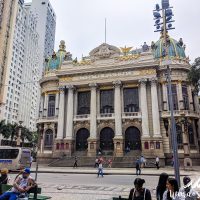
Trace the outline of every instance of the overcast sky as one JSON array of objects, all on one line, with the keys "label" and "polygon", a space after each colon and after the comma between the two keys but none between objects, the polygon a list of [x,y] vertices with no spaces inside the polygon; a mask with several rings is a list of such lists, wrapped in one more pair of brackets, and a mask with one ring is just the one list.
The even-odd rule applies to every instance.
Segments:
[{"label": "overcast sky", "polygon": [[[67,47],[67,51],[70,51],[73,55],[73,57],[81,57],[82,53],[85,57],[94,48],[104,42],[104,19],[107,18],[107,43],[118,47],[131,46],[139,48],[145,40],[148,44],[159,39],[159,33],[154,33],[154,23],[152,13],[156,3],[160,3],[162,0],[49,0],[55,10],[57,16],[56,39],[55,48],[57,51],[60,40],[65,40]],[[200,9],[200,0],[170,0],[171,5],[174,7],[173,11],[175,16],[174,17],[175,21],[174,26],[177,29],[170,31],[170,36],[178,40],[181,36],[186,46],[186,53],[192,61],[197,57],[200,56],[200,17],[199,13]]]}]

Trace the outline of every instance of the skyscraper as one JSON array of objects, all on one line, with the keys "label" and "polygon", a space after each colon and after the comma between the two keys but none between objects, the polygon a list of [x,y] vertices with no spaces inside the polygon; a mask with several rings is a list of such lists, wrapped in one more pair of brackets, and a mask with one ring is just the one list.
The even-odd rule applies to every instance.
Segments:
[{"label": "skyscraper", "polygon": [[[39,35],[39,54],[44,56],[39,58],[39,63],[41,67],[43,66],[44,66],[44,59],[52,55],[54,48],[55,37],[56,19],[56,15],[51,5],[49,0],[32,0],[32,5],[31,5],[33,12],[37,13],[38,16],[37,31]],[[41,75],[43,70],[43,68],[42,67],[40,70]]]}]

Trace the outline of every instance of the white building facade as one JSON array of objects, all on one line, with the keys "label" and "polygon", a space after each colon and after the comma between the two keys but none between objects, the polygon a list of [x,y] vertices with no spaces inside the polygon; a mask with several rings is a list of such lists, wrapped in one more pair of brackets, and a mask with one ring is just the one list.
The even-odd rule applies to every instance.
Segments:
[{"label": "white building facade", "polygon": [[[69,156],[80,155],[91,157],[95,156],[99,150],[105,155],[112,155],[115,157],[124,157],[127,148],[131,153],[131,156],[145,155],[145,157],[155,159],[155,156],[159,156],[164,163],[170,161],[172,157],[172,149],[170,127],[170,115],[167,91],[167,84],[165,74],[165,67],[161,64],[163,59],[161,54],[163,47],[163,38],[150,47],[144,44],[142,49],[132,50],[128,48],[122,49],[104,43],[91,51],[88,57],[79,62],[71,61],[71,54],[65,51],[65,45],[62,40],[59,51],[53,54],[47,63],[46,72],[40,82],[41,88],[41,99],[38,125],[40,134],[39,151],[38,158],[41,160],[57,158],[63,155]],[[193,162],[197,164],[200,160],[199,153],[200,135],[198,98],[187,79],[187,74],[190,68],[189,60],[185,55],[184,49],[181,44],[170,37],[169,55],[172,62],[170,66],[172,73],[172,87],[174,106],[174,114],[176,119],[177,137],[180,159],[187,157],[192,158]]]}]

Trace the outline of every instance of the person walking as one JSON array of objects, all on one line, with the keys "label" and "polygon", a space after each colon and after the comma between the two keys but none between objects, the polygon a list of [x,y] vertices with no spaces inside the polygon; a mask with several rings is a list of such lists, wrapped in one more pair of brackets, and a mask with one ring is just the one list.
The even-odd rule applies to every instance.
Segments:
[{"label": "person walking", "polygon": [[159,165],[159,157],[157,155],[155,163],[158,170],[159,170],[160,166]]},{"label": "person walking", "polygon": [[111,168],[112,166],[112,159],[110,159],[112,158],[108,159],[108,167]]},{"label": "person walking", "polygon": [[99,164],[99,159],[97,158],[96,157],[95,162],[94,168],[97,168]]},{"label": "person walking", "polygon": [[139,175],[141,175],[141,171],[140,162],[138,158],[136,161],[136,166],[135,164],[136,169],[136,173],[137,177]]},{"label": "person walking", "polygon": [[200,200],[200,195],[195,189],[191,187],[191,181],[190,177],[186,176],[183,178],[183,182],[184,186],[182,188],[181,187],[179,191],[179,195],[185,199],[183,200]]},{"label": "person walking", "polygon": [[73,168],[77,168],[78,166],[77,162],[78,163],[77,157],[75,155]]},{"label": "person walking", "polygon": [[98,170],[97,177],[98,178],[100,174],[103,178],[104,175],[103,174],[103,163],[104,162],[100,161],[98,166]]},{"label": "person walking", "polygon": [[166,184],[169,176],[168,175],[167,173],[161,173],[159,178],[158,185],[156,188],[156,196],[157,200],[163,200],[163,195],[167,188],[166,189]]},{"label": "person walking", "polygon": [[163,200],[185,200],[182,198],[180,198],[178,194],[179,190],[178,183],[176,179],[174,178],[168,178],[166,185],[167,189],[164,193],[163,196]]},{"label": "person walking", "polygon": [[136,178],[134,182],[134,184],[135,188],[131,189],[129,196],[129,200],[152,200],[150,190],[149,190],[145,188],[143,188],[143,184],[145,183],[145,180],[140,178]]}]

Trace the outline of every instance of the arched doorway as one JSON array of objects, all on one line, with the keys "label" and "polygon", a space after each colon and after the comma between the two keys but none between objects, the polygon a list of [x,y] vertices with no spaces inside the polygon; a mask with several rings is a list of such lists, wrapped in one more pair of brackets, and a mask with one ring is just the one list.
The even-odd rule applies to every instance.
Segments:
[{"label": "arched doorway", "polygon": [[103,128],[100,133],[100,146],[101,150],[114,150],[114,142],[113,144],[114,133],[113,129],[112,129],[108,127],[104,128]]},{"label": "arched doorway", "polygon": [[88,146],[88,144],[87,140],[90,134],[88,130],[89,129],[83,128],[82,128],[78,130],[76,134],[76,150],[79,151],[83,151],[87,150]]},{"label": "arched doorway", "polygon": [[127,128],[125,132],[125,148],[127,148],[127,147],[131,149],[129,150],[141,150],[141,137],[139,129],[133,126],[132,126],[128,128]]},{"label": "arched doorway", "polygon": [[44,148],[48,150],[51,150],[53,146],[53,131],[51,129],[47,129],[49,130],[46,130],[44,140]]}]

